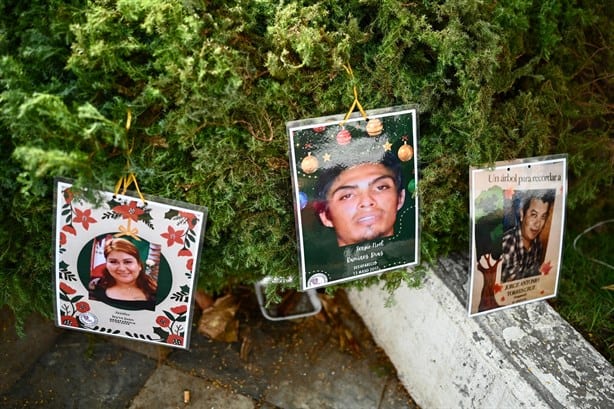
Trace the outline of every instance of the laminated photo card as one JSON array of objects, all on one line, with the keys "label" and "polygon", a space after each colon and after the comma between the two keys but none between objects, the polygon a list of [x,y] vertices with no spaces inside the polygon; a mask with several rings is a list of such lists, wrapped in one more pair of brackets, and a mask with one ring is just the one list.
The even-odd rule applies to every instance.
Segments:
[{"label": "laminated photo card", "polygon": [[173,347],[187,349],[189,344],[195,281],[207,214],[207,208],[169,200],[149,197],[144,201],[138,197],[103,191],[78,192],[69,181],[57,180],[55,196],[55,250],[54,295],[56,324],[60,327],[160,344]]},{"label": "laminated photo card", "polygon": [[494,167],[470,168],[471,272],[469,295],[469,315],[477,315],[556,296],[562,257],[562,248],[567,190],[567,158],[564,154],[495,163]]},{"label": "laminated photo card", "polygon": [[416,195],[417,177],[417,159],[418,113],[414,107],[393,107],[347,116],[342,115],[295,121],[287,123],[290,147],[290,158],[299,252],[300,285],[303,290],[318,288],[414,265],[419,262],[418,200]]}]

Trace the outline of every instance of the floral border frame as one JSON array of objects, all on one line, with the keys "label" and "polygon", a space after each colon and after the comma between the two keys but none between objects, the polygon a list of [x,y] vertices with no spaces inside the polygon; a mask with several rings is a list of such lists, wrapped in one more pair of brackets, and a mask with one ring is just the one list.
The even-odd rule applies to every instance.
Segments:
[{"label": "floral border frame", "polygon": [[[56,326],[153,343],[184,349],[189,348],[190,332],[193,315],[193,301],[199,263],[208,212],[207,207],[147,196],[144,201],[135,195],[96,190],[84,190],[85,194],[76,194],[72,181],[58,178],[55,188],[54,246],[55,264],[53,280],[54,284],[54,306]],[[170,269],[170,282],[168,294],[162,300],[158,300],[154,310],[126,310],[88,298],[88,290],[78,270],[79,257],[86,244],[101,234],[111,233],[117,236],[127,235],[161,244],[161,254]]]}]

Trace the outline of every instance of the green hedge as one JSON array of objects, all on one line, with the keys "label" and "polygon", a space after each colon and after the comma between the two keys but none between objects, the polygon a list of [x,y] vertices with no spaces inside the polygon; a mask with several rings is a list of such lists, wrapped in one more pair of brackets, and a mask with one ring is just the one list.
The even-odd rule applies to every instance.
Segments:
[{"label": "green hedge", "polygon": [[[481,2],[465,0],[401,2],[396,0],[298,1],[234,0],[124,0],[112,1],[6,0],[0,7],[0,186],[0,305],[9,304],[21,318],[31,310],[51,312],[53,177],[77,178],[80,184],[110,191],[129,163],[143,192],[208,206],[210,212],[198,286],[214,293],[270,275],[298,275],[285,121],[346,112],[353,100],[352,86],[357,87],[361,104],[367,109],[406,104],[420,105],[420,187],[423,260],[429,260],[449,252],[468,249],[468,165],[553,153],[569,153],[570,178],[569,203],[571,219],[581,221],[612,204],[611,190],[614,150],[610,128],[612,120],[612,11],[599,2],[570,0]],[[407,277],[400,273],[381,277],[391,289]],[[126,111],[134,113],[131,129],[125,133]],[[342,65],[352,66],[354,77],[350,79]]]}]

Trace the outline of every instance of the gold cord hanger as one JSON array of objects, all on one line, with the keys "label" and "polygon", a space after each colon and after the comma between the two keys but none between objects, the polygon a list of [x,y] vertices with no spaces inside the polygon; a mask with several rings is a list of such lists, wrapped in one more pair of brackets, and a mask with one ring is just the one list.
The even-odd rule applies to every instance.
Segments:
[{"label": "gold cord hanger", "polygon": [[[125,194],[128,188],[132,184],[134,184],[137,193],[142,201],[145,203],[145,199],[140,190],[138,184],[135,173],[131,171],[127,175],[123,175],[118,181],[115,186],[114,194]],[[129,171],[131,168],[131,155],[134,144],[134,140],[132,140],[132,144],[127,151],[127,162],[126,167]],[[131,110],[128,110],[125,128],[126,130],[126,135],[127,135],[131,125],[132,115]]]},{"label": "gold cord hanger", "polygon": [[360,103],[358,99],[358,94],[354,79],[353,72],[350,65],[342,65],[350,77],[352,81],[353,85],[354,100],[348,112],[345,116],[343,120],[339,125],[344,127],[344,125],[350,117],[355,108],[357,107],[364,118],[368,119],[367,115],[365,111]]},{"label": "gold cord hanger", "polygon": [[[127,162],[126,167],[129,172],[127,175],[123,175],[115,185],[114,195],[125,194],[128,188],[132,184],[134,184],[137,193],[144,205],[146,203],[145,199],[140,190],[138,184],[135,173],[131,171],[131,154],[134,144],[134,140],[132,140],[132,144],[127,151]],[[130,236],[137,240],[141,239],[137,236],[138,231],[136,228],[132,228],[131,225],[132,219],[127,217],[127,226],[119,226],[119,232],[115,237]],[[126,131],[126,136],[130,128],[132,116],[131,111],[127,110]]]}]

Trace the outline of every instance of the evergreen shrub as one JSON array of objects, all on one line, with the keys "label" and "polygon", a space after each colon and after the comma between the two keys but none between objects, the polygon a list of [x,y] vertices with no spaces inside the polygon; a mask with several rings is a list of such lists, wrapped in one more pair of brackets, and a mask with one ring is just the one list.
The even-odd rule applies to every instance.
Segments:
[{"label": "evergreen shrub", "polygon": [[[216,0],[29,0],[5,0],[0,7],[0,227],[0,305],[10,305],[20,320],[32,311],[51,313],[53,257],[52,206],[54,176],[73,178],[81,185],[109,191],[127,170],[134,172],[144,193],[208,206],[209,215],[198,286],[214,294],[270,275],[296,277],[298,269],[285,121],[347,112],[352,103],[354,85],[365,109],[416,103],[420,111],[420,140],[421,258],[428,261],[450,252],[468,249],[468,166],[503,160],[556,153],[569,153],[570,186],[568,202],[571,220],[581,221],[612,206],[614,147],[610,130],[612,119],[612,11],[600,2],[567,0],[479,2],[470,0],[425,1],[372,0],[322,1]],[[381,280],[390,289],[416,278],[405,271],[367,280]],[[128,110],[133,114],[129,132],[124,129]],[[354,76],[349,78],[343,65],[351,66]]]}]

